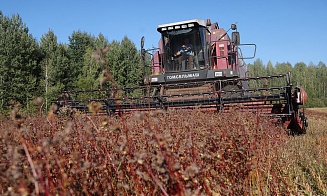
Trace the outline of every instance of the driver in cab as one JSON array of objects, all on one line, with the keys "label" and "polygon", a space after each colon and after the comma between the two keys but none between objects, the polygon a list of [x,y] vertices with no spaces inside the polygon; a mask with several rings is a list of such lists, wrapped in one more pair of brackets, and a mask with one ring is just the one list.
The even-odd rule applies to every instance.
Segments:
[{"label": "driver in cab", "polygon": [[188,68],[191,69],[193,64],[193,57],[194,55],[192,49],[193,49],[193,45],[190,43],[188,38],[185,38],[184,41],[184,43],[177,53],[173,56],[178,57],[178,62],[180,66],[182,63],[182,58],[183,54],[187,56],[188,60]]}]

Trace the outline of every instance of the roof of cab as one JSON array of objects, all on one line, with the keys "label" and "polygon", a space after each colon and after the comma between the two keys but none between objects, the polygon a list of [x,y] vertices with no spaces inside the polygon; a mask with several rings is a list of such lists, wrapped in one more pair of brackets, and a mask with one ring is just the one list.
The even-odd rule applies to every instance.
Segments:
[{"label": "roof of cab", "polygon": [[184,24],[195,23],[199,24],[201,26],[206,26],[206,22],[204,20],[196,19],[191,19],[193,20],[188,20],[184,21],[176,22],[165,24],[158,25],[157,29],[159,29],[165,27],[180,25]]}]

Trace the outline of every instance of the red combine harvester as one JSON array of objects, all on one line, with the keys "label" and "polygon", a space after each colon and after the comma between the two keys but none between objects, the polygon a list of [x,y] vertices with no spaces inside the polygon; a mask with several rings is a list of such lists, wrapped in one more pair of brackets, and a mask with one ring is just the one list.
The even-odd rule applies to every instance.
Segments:
[{"label": "red combine harvester", "polygon": [[[127,111],[178,108],[201,108],[227,112],[236,107],[239,111],[253,112],[268,116],[273,120],[278,121],[297,133],[305,133],[308,125],[308,119],[300,109],[307,99],[306,91],[298,87],[293,87],[289,73],[267,76],[254,76],[248,73],[243,59],[254,58],[256,51],[256,44],[241,44],[240,37],[236,24],[232,24],[227,31],[219,27],[217,23],[196,19],[160,25],[156,29],[161,35],[158,48],[144,49],[144,36],[141,41],[141,56],[144,63],[144,74],[148,68],[152,73],[145,76],[143,86],[88,90],[62,92],[72,98],[54,102],[61,107],[67,105],[74,109],[87,110],[87,106],[91,101],[101,102],[105,111],[110,115]],[[242,48],[251,48],[254,54],[249,57],[243,57]],[[92,97],[87,99],[76,99],[78,97],[88,97]],[[231,36],[228,32],[232,31]],[[92,98],[97,95],[96,99]]]}]

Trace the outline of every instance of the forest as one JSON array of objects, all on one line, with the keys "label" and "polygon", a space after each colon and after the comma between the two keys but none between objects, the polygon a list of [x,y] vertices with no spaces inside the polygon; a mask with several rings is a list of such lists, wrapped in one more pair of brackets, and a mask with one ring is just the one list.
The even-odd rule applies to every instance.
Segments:
[{"label": "forest", "polygon": [[[56,100],[62,90],[93,89],[104,88],[106,84],[99,83],[103,68],[101,63],[92,58],[92,54],[99,48],[109,48],[110,50],[106,56],[113,78],[119,85],[124,86],[141,85],[143,80],[143,66],[140,60],[139,50],[133,42],[126,36],[120,41],[114,40],[110,41],[101,33],[97,36],[90,35],[89,33],[80,31],[75,31],[68,37],[69,43],[58,43],[57,37],[51,29],[47,32],[37,41],[30,32],[28,28],[19,15],[14,15],[10,17],[6,16],[0,11],[0,103],[2,112],[6,111],[13,105],[19,103],[26,111],[31,112],[36,109],[33,103],[36,97],[41,97],[45,100],[46,108],[50,105],[51,101]],[[327,68],[325,62],[320,62],[316,65],[312,63],[308,65],[302,62],[297,63],[293,65],[287,62],[274,65],[270,62],[265,65],[259,57],[252,63],[248,64],[248,76],[256,76],[271,75],[290,72],[295,85],[303,87],[308,92],[309,99],[305,107],[323,107],[327,106]]]}]

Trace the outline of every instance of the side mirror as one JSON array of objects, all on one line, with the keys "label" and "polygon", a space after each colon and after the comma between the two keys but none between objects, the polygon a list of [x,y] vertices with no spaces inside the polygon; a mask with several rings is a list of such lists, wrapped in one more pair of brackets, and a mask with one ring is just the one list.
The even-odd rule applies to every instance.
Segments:
[{"label": "side mirror", "polygon": [[239,32],[232,32],[232,41],[234,44],[235,45],[240,45],[240,36]]},{"label": "side mirror", "polygon": [[237,25],[236,24],[232,24],[231,27],[232,30],[236,30],[237,29]]},{"label": "side mirror", "polygon": [[144,48],[144,42],[145,40],[144,35],[141,39],[141,58],[143,62],[145,62],[145,58],[146,52]]},{"label": "side mirror", "polygon": [[141,41],[141,49],[145,48],[144,47],[144,43],[145,39],[144,36],[142,36]]}]

